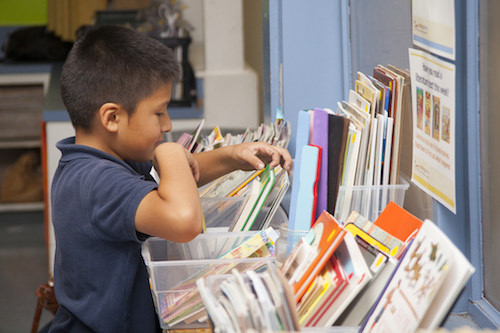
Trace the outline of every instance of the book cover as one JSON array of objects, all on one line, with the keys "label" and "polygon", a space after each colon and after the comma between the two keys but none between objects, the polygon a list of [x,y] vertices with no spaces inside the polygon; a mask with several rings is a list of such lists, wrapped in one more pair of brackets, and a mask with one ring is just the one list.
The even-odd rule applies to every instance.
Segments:
[{"label": "book cover", "polygon": [[389,257],[384,253],[369,244],[359,237],[355,237],[363,256],[373,275],[372,279],[368,283],[355,298],[335,323],[335,325],[354,327],[360,326],[363,322],[369,312],[371,307],[375,303],[385,287],[397,265],[397,260]]},{"label": "book cover", "polygon": [[[442,312],[449,310],[450,302],[445,305],[440,303],[440,299],[435,298],[439,291],[454,265],[462,265],[469,261],[457,260],[455,247],[445,234],[430,220],[426,220],[413,240],[398,265],[390,281],[381,295],[359,332],[399,332],[415,332],[435,299],[441,307],[446,308]],[[460,281],[459,286],[466,282],[470,270],[463,276],[454,276]],[[457,289],[447,289],[446,294],[454,296],[458,295]],[[455,300],[453,296],[449,298]]]},{"label": "book cover", "polygon": [[[346,232],[335,220],[332,215],[325,211],[323,211],[310,230],[305,236],[301,238],[281,267],[281,271],[287,279],[294,293],[297,302],[300,300],[307,289],[322,269],[342,240]],[[295,255],[300,248],[310,248],[306,255],[300,256]]]},{"label": "book cover", "polygon": [[[309,230],[314,219],[317,194],[317,181],[319,173],[320,163],[320,157],[321,151],[319,147],[308,145],[302,147],[301,160],[295,165],[300,164],[300,172],[295,171],[292,190],[292,196],[295,190],[296,191],[296,195],[294,207],[296,209],[292,210],[293,202],[291,203],[289,217],[289,229],[298,230]],[[292,220],[294,221],[294,225],[291,224]]]},{"label": "book cover", "polygon": [[339,259],[348,277],[348,283],[339,295],[335,298],[333,298],[324,304],[319,312],[309,324],[316,327],[327,327],[332,326],[354,299],[369,282],[372,278],[372,274],[355,240],[353,235],[347,232],[344,237],[342,243],[334,253]]},{"label": "book cover", "polygon": [[[336,298],[342,291],[348,283],[348,279],[339,260],[336,256],[332,255],[323,269],[318,276],[314,283],[318,286],[316,293],[306,298],[306,294],[304,295],[298,308],[300,321],[301,326],[311,326],[312,320],[323,307],[323,305]],[[313,285],[309,288],[312,289]]]},{"label": "book cover", "polygon": [[[251,189],[248,200],[245,201],[242,211],[233,226],[230,227],[230,231],[248,231],[254,222],[257,215],[274,184],[275,180],[274,170],[270,168],[269,163],[260,175],[258,180],[254,179],[252,182]],[[257,185],[254,183],[258,183],[258,189],[256,189]]]},{"label": "book cover", "polygon": [[258,200],[253,209],[251,214],[248,219],[242,231],[247,231],[251,229],[255,222],[259,213],[264,205],[270,194],[274,186],[276,179],[274,169],[271,169],[268,164],[265,170],[261,176],[261,183],[265,184],[261,192]]},{"label": "book cover", "polygon": [[300,221],[296,222],[297,215],[296,211],[299,205],[298,197],[299,195],[299,190],[301,186],[300,181],[301,168],[303,160],[302,154],[304,147],[308,145],[309,141],[310,114],[306,111],[301,110],[298,114],[296,139],[295,144],[295,153],[294,174],[296,175],[292,180],[291,196],[289,214],[289,228],[295,230],[307,230],[310,228],[308,227],[304,229],[304,221]]},{"label": "book cover", "polygon": [[283,199],[289,187],[290,183],[288,173],[279,166],[275,168],[275,173],[276,177],[275,184],[266,200],[257,217],[257,222],[259,223],[254,223],[251,230],[258,230],[265,229],[269,226]]},{"label": "book cover", "polygon": [[400,240],[402,242],[408,242],[411,237],[415,235],[418,230],[422,225],[422,221],[394,202],[390,201],[374,223],[378,227],[384,230]]},{"label": "book cover", "polygon": [[345,117],[332,114],[328,114],[328,139],[329,143],[327,156],[325,156],[328,160],[328,174],[327,182],[328,180],[327,201],[327,211],[333,215],[335,211],[335,207],[343,169],[343,165],[349,125],[349,120]]},{"label": "book cover", "polygon": [[329,133],[329,116],[330,116],[326,110],[316,108],[312,111],[313,123],[313,129],[310,134],[310,140],[309,144],[321,147],[322,154],[320,158],[320,170],[317,187],[317,191],[316,214],[313,219],[318,218],[322,211],[327,210],[327,206],[329,185],[328,179],[329,175],[329,145],[336,142],[330,140]]}]

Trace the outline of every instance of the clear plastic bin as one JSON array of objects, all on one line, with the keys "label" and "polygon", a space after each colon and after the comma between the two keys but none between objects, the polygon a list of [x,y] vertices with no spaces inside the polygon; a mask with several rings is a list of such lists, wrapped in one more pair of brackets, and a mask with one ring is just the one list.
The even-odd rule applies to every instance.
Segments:
[{"label": "clear plastic bin", "polygon": [[[228,231],[229,227],[233,224],[238,217],[244,201],[244,197],[224,197],[220,198],[201,198],[201,203],[207,229],[208,232],[223,232]],[[273,227],[275,230],[279,230],[280,225],[287,222],[288,218],[283,208],[280,205],[272,217],[269,226]],[[267,212],[264,208],[257,217],[257,221],[259,221],[265,217],[268,211]]]},{"label": "clear plastic bin", "polygon": [[354,186],[348,187],[344,186],[340,186],[338,193],[334,216],[338,221],[345,222],[352,211],[356,211],[369,220],[374,222],[391,200],[400,206],[404,204],[405,193],[409,186],[408,182],[403,179],[400,179],[401,184],[393,185],[363,186]]},{"label": "clear plastic bin", "polygon": [[148,270],[151,289],[156,309],[163,329],[189,329],[209,327],[203,305],[196,286],[196,280],[201,276],[217,274],[224,274],[234,268],[242,272],[248,269],[255,269],[267,263],[274,264],[274,257],[238,259],[217,259],[256,234],[256,232],[226,232],[224,233],[208,233],[199,235],[193,240],[187,243],[177,243],[154,237],[147,240],[142,246],[142,254]]},{"label": "clear plastic bin", "polygon": [[226,228],[234,222],[238,217],[244,201],[244,197],[223,197],[219,198],[200,198],[202,208],[204,215],[206,226],[212,228],[217,228],[224,227]]}]

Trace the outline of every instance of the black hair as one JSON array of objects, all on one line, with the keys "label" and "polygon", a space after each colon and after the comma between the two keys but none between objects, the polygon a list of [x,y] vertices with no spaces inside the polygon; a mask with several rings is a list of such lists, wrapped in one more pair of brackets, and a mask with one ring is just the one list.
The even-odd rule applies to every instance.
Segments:
[{"label": "black hair", "polygon": [[89,29],[83,36],[76,41],[63,66],[61,77],[61,95],[74,127],[89,129],[93,116],[103,104],[110,102],[120,104],[129,114],[133,113],[139,101],[151,95],[162,85],[179,79],[180,73],[180,68],[173,51],[160,42],[144,34],[123,26],[115,25],[104,25]]}]

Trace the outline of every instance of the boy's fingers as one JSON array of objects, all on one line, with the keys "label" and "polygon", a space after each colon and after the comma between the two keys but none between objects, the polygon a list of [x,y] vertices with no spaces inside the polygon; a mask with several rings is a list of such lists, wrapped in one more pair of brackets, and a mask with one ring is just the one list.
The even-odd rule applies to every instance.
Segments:
[{"label": "boy's fingers", "polygon": [[286,171],[290,171],[292,168],[292,159],[290,153],[286,149],[279,147],[275,147],[279,150],[281,157],[281,161],[280,161],[282,166]]},{"label": "boy's fingers", "polygon": [[265,163],[257,156],[258,152],[257,153],[257,154],[249,150],[248,150],[244,152],[244,158],[247,163],[255,169],[259,170],[264,168],[265,167]]}]

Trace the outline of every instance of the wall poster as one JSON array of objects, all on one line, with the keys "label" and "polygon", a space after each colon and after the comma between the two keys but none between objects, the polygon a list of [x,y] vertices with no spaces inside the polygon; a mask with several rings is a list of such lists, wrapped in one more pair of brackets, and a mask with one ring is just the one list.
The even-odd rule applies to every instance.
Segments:
[{"label": "wall poster", "polygon": [[412,87],[413,143],[412,181],[423,190],[456,214],[455,171],[455,65],[433,56],[426,52],[409,48],[409,58]]},{"label": "wall poster", "polygon": [[454,0],[419,0],[417,1],[412,1],[412,32],[413,44],[433,53],[451,60],[455,60],[455,21]]}]

